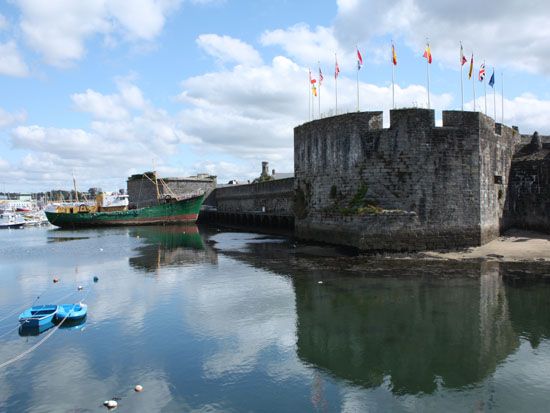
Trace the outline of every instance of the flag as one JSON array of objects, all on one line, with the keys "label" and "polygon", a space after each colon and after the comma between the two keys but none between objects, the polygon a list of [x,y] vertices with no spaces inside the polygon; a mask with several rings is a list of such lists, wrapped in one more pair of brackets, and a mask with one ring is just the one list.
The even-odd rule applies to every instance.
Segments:
[{"label": "flag", "polygon": [[460,61],[462,67],[467,61],[466,57],[464,55],[462,43],[460,45]]},{"label": "flag", "polygon": [[358,48],[357,49],[357,67],[359,71],[360,69],[363,64],[363,60],[360,52]]},{"label": "flag", "polygon": [[323,75],[322,74],[321,68],[319,66],[319,86],[321,86],[324,79]]},{"label": "flag", "polygon": [[335,60],[335,72],[334,74],[336,80],[338,76],[340,71],[339,66],[337,60]]},{"label": "flag", "polygon": [[483,63],[480,67],[479,71],[479,75],[478,78],[480,82],[483,82],[486,73],[485,68],[485,63]]},{"label": "flag", "polygon": [[491,77],[488,83],[490,85],[488,86],[494,87],[495,79],[495,75],[494,70],[493,68],[493,72]]},{"label": "flag", "polygon": [[397,64],[397,57],[394,45],[392,43],[392,62],[395,67]]},{"label": "flag", "polygon": [[312,92],[315,97],[317,97],[317,89],[314,83],[312,86]]},{"label": "flag", "polygon": [[471,79],[472,78],[473,70],[474,59],[473,58],[473,52],[472,54],[470,64],[469,72],[468,75],[468,79]]},{"label": "flag", "polygon": [[316,79],[315,78],[311,78],[310,81],[310,82],[313,86],[316,82]]},{"label": "flag", "polygon": [[428,63],[431,64],[432,62],[432,57],[431,50],[428,42],[426,45],[426,47],[423,56],[423,57],[427,59]]}]

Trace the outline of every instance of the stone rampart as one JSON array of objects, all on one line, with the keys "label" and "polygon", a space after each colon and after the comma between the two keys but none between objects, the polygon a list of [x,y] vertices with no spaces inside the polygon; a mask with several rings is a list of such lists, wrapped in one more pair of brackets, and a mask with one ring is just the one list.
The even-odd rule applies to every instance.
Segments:
[{"label": "stone rampart", "polygon": [[544,231],[550,233],[550,139],[547,144],[543,136],[537,147],[531,143],[523,145],[514,157],[512,165],[508,190],[508,198],[506,206],[506,224],[517,228],[530,229],[538,231]]},{"label": "stone rampart", "polygon": [[435,127],[434,111],[423,109],[391,110],[390,128],[382,129],[382,112],[368,112],[348,114],[314,121],[295,128],[294,140],[295,158],[295,233],[299,238],[333,242],[369,250],[414,250],[479,245],[497,236],[500,232],[505,194],[504,188],[514,148],[519,140],[519,134],[510,128],[495,124],[493,120],[477,112],[443,111],[443,127]]}]

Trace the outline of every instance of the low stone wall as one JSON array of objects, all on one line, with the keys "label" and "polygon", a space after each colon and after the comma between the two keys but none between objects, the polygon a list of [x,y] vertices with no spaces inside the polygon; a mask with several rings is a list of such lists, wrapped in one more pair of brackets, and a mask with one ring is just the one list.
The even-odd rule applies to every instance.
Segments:
[{"label": "low stone wall", "polygon": [[218,213],[239,213],[262,212],[270,214],[292,216],[293,212],[292,206],[293,202],[293,196],[294,178],[283,179],[243,185],[235,185],[217,188],[215,193]]}]

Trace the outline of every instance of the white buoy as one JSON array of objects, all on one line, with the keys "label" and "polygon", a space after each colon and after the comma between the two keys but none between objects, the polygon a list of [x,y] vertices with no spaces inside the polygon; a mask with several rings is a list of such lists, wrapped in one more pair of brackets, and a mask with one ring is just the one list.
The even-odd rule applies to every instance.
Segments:
[{"label": "white buoy", "polygon": [[318,284],[323,284],[323,281],[318,281]]},{"label": "white buoy", "polygon": [[103,402],[104,406],[110,409],[113,409],[117,407],[118,405],[117,401],[113,400],[108,400]]},{"label": "white buoy", "polygon": [[136,393],[137,392],[142,392],[143,390],[143,386],[142,386],[138,384],[139,385],[136,385],[134,389]]},{"label": "white buoy", "polygon": [[101,251],[103,251],[103,248],[98,249]]},{"label": "white buoy", "polygon": [[83,286],[79,285],[78,288],[79,291],[83,289]]}]

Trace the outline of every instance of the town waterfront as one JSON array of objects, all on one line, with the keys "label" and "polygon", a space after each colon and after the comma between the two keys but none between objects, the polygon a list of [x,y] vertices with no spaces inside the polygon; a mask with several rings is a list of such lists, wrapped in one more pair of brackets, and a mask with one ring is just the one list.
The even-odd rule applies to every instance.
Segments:
[{"label": "town waterfront", "polygon": [[[182,226],[168,226],[69,231],[47,228],[0,231],[0,366],[51,336],[26,356],[0,370],[0,412],[104,412],[103,400],[117,399],[120,412],[283,412],[546,411],[550,401],[550,285],[544,281],[549,273],[548,262],[515,263],[408,259],[404,257],[363,257],[338,248],[297,243],[287,237]],[[84,299],[90,309],[83,325],[46,331],[37,336],[19,334],[16,316],[39,296],[37,303]],[[145,389],[140,394],[133,391],[138,383]]]}]

